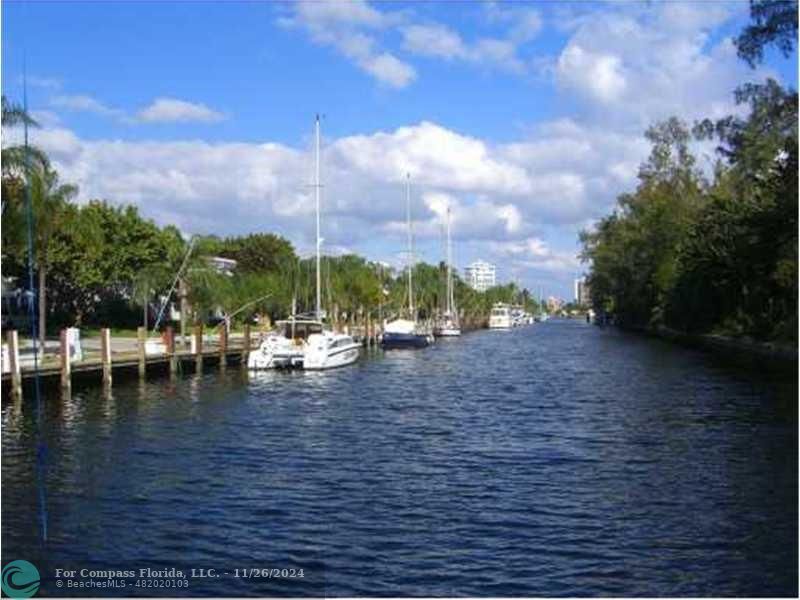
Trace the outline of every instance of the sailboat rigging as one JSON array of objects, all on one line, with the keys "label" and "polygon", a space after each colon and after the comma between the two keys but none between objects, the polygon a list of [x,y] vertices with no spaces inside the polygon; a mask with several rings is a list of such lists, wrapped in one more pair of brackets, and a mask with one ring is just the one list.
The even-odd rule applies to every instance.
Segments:
[{"label": "sailboat rigging", "polygon": [[457,310],[455,306],[454,291],[452,272],[451,232],[450,225],[451,213],[449,205],[446,212],[446,304],[445,312],[434,330],[435,335],[445,337],[460,336],[461,330]]},{"label": "sailboat rigging", "polygon": [[315,121],[315,180],[313,186],[315,190],[316,220],[316,284],[314,313],[310,318],[294,314],[288,319],[277,323],[278,331],[270,333],[261,344],[258,351],[250,354],[248,366],[254,369],[301,366],[305,369],[319,370],[348,365],[356,361],[360,354],[360,344],[356,343],[350,335],[334,332],[326,328],[323,323],[324,313],[321,303],[321,250],[320,195],[321,186],[320,169],[320,118],[317,114]]},{"label": "sailboat rigging", "polygon": [[413,285],[413,239],[411,225],[410,192],[410,175],[406,173],[406,208],[408,247],[407,276],[408,290],[408,319],[398,318],[385,324],[381,342],[382,347],[386,349],[415,348],[421,348],[430,345],[433,341],[432,331],[418,321],[414,304]]}]

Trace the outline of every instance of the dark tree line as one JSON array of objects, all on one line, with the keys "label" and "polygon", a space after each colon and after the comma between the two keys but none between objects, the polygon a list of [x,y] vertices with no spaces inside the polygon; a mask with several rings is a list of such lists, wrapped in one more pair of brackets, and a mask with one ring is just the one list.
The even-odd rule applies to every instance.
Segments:
[{"label": "dark tree line", "polygon": [[[691,128],[674,118],[651,128],[646,134],[653,146],[649,159],[641,166],[638,189],[619,198],[615,212],[602,220],[593,231],[582,232],[583,258],[591,263],[590,281],[595,309],[614,316],[623,326],[648,327],[664,325],[690,332],[720,332],[769,339],[797,340],[798,97],[796,91],[783,88],[772,79],[763,84],[745,84],[735,91],[736,102],[749,108],[747,118],[732,116],[716,121],[704,120]],[[753,66],[762,60],[765,46],[775,43],[784,54],[792,52],[797,34],[797,2],[754,2],[750,5],[753,22],[736,40],[740,56]],[[688,146],[693,139],[717,141],[718,160],[709,181],[697,168]]]}]

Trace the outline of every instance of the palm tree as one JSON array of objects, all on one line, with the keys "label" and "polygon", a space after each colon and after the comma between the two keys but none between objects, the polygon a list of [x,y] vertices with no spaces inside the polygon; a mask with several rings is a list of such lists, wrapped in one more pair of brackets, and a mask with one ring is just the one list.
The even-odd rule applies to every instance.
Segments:
[{"label": "palm tree", "polygon": [[25,110],[21,105],[10,100],[4,95],[2,95],[2,127],[13,127],[18,125],[27,124],[31,126],[38,126],[38,124]]},{"label": "palm tree", "polygon": [[[2,170],[3,192],[2,212],[5,213],[7,207],[12,203],[19,203],[22,198],[21,192],[24,185],[24,176],[27,164],[32,169],[42,171],[49,167],[49,160],[44,152],[34,146],[13,145],[2,149]],[[39,127],[38,123],[30,116],[22,106],[9,100],[4,94],[2,100],[2,128],[12,128],[24,125],[31,127]]]},{"label": "palm tree", "polygon": [[136,303],[141,305],[143,309],[143,326],[147,331],[148,327],[148,312],[150,303],[156,293],[166,288],[169,284],[169,279],[170,275],[167,265],[153,264],[141,270],[134,281],[132,297]]},{"label": "palm tree", "polygon": [[51,263],[50,248],[52,237],[70,216],[69,203],[78,193],[77,186],[70,184],[61,184],[57,172],[51,169],[47,169],[43,171],[31,173],[31,201],[35,221],[33,245],[34,255],[33,259],[38,272],[39,335],[40,343],[44,345],[46,329],[46,286],[48,269]]}]

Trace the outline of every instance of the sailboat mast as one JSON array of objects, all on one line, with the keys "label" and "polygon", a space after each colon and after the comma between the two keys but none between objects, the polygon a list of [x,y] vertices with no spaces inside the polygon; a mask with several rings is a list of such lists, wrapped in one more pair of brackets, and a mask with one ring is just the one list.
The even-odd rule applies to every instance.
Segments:
[{"label": "sailboat mast", "polygon": [[410,318],[414,320],[413,289],[412,277],[413,265],[413,251],[411,225],[410,198],[410,174],[407,172],[406,177],[407,181],[406,190],[407,218],[408,244],[408,298]]},{"label": "sailboat mast", "polygon": [[319,115],[316,115],[315,128],[315,153],[316,157],[315,164],[315,187],[316,209],[316,294],[315,315],[317,319],[321,319],[321,276],[320,253],[321,240],[320,235],[320,137],[320,120]]},{"label": "sailboat mast", "polygon": [[450,226],[450,208],[448,205],[447,210],[446,230],[447,240],[447,254],[446,258],[447,262],[447,305],[446,310],[448,316],[451,316],[452,310],[452,288],[451,265],[451,249]]}]

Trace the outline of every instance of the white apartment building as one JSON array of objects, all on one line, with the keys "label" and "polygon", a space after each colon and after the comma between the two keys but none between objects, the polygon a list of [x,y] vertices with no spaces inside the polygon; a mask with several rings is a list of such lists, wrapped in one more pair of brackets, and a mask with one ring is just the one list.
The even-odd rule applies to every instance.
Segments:
[{"label": "white apartment building", "polygon": [[591,303],[590,291],[590,287],[587,283],[585,278],[574,279],[574,300],[578,305],[587,306]]},{"label": "white apartment building", "polygon": [[481,260],[477,260],[465,268],[465,275],[467,284],[474,289],[482,292],[496,285],[496,267],[492,264]]}]

